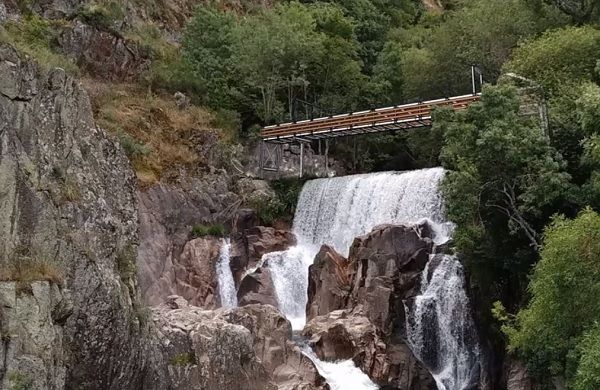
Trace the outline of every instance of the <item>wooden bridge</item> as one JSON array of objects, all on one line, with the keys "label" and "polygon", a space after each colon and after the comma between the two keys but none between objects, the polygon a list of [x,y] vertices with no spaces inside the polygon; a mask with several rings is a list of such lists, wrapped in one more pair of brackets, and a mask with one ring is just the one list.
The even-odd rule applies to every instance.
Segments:
[{"label": "wooden bridge", "polygon": [[283,144],[299,144],[299,173],[302,177],[304,156],[304,144],[314,141],[319,141],[319,154],[321,147],[321,140],[325,140],[325,170],[328,166],[328,158],[329,140],[338,137],[345,137],[386,132],[393,132],[431,126],[432,122],[432,111],[439,107],[451,107],[455,110],[461,110],[480,99],[481,93],[472,94],[408,104],[329,116],[268,126],[264,127],[260,134],[262,141],[260,147],[260,171],[278,171],[282,160],[282,150]]},{"label": "wooden bridge", "polygon": [[304,142],[373,133],[388,132],[431,126],[431,116],[433,108],[442,107],[451,107],[456,110],[463,109],[480,99],[480,94],[465,95],[422,102],[330,116],[280,124],[264,127],[259,135],[265,143],[277,143]]}]

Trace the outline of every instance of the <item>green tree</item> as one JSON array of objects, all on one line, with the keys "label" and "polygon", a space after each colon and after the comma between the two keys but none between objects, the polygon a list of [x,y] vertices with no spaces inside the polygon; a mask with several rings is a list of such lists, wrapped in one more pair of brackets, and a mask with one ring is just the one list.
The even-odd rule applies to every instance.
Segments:
[{"label": "green tree", "polygon": [[519,99],[515,88],[507,86],[486,88],[480,103],[472,105],[464,111],[443,110],[435,113],[434,130],[444,133],[444,143],[441,155],[443,165],[449,170],[442,187],[446,203],[448,217],[458,225],[454,236],[458,248],[470,266],[472,273],[472,283],[478,294],[486,314],[493,299],[502,297],[514,306],[521,300],[530,266],[535,260],[540,244],[539,233],[548,220],[551,213],[565,205],[571,191],[569,176],[563,170],[564,165],[537,123],[519,115]]},{"label": "green tree", "polygon": [[[524,359],[531,370],[541,378],[564,377],[570,382],[575,375],[579,359],[578,345],[584,332],[591,330],[596,322],[600,320],[600,306],[597,301],[600,293],[600,216],[590,209],[584,209],[577,218],[570,220],[564,217],[556,217],[545,231],[543,248],[540,261],[536,266],[529,288],[532,298],[528,307],[519,313],[514,326],[505,326],[504,330],[509,338],[509,350],[515,352]],[[582,370],[577,380],[577,388],[586,390],[596,388],[584,386],[598,380],[598,372],[590,373],[596,363],[591,363],[590,359],[598,353],[598,331],[597,327],[583,340]]]},{"label": "green tree", "polygon": [[583,390],[596,389],[600,388],[600,327],[597,322],[594,327],[588,332],[585,335],[579,343],[579,349],[581,356],[575,377],[573,389],[576,390]]}]

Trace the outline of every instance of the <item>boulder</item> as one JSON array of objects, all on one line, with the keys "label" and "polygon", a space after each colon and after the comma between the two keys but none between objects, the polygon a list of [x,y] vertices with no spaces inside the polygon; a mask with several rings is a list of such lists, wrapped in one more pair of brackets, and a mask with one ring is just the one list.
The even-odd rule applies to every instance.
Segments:
[{"label": "boulder", "polygon": [[414,356],[408,347],[404,342],[385,342],[380,332],[363,313],[361,306],[353,310],[337,310],[323,316],[314,317],[304,328],[303,335],[309,338],[309,342],[319,358],[326,360],[350,359],[375,382],[388,388],[436,390],[435,382],[429,373]]},{"label": "boulder", "polygon": [[179,257],[179,261],[174,266],[174,274],[175,278],[173,287],[176,294],[180,295],[192,305],[207,308],[213,308],[218,305],[217,294],[218,283],[216,272],[216,265],[219,260],[219,255],[222,244],[222,240],[218,238],[209,236],[195,239],[190,241],[185,245],[182,253]]},{"label": "boulder", "polygon": [[348,302],[353,276],[349,261],[329,246],[323,245],[315,258],[314,262],[309,268],[307,316],[307,321],[317,316],[326,314],[339,309],[345,308]]},{"label": "boulder", "polygon": [[260,267],[255,271],[245,276],[242,280],[237,293],[238,303],[239,306],[243,306],[251,304],[263,304],[277,307],[278,305],[270,271],[267,267]]},{"label": "boulder", "polygon": [[227,310],[223,309],[208,311],[189,305],[180,297],[173,296],[164,304],[153,309],[153,319],[158,332],[154,344],[160,352],[152,360],[156,365],[151,369],[158,381],[148,383],[146,389],[155,390],[170,388],[174,390],[201,389],[284,390],[329,390],[327,386],[311,361],[302,354],[297,346],[293,343],[291,325],[276,308],[266,305],[253,305]]},{"label": "boulder", "polygon": [[233,235],[231,250],[231,266],[235,281],[240,282],[243,276],[249,269],[256,268],[265,254],[278,251],[282,251],[295,244],[295,237],[289,230],[279,230],[271,227],[259,226],[254,226],[237,233]]},{"label": "boulder", "polygon": [[410,226],[396,225],[383,225],[375,227],[370,233],[356,238],[350,249],[349,259],[355,269],[355,275],[348,305],[349,309],[361,304],[366,315],[377,328],[389,334],[395,329],[403,329],[405,321],[403,301],[417,294],[420,286],[421,272],[427,263],[433,247],[433,240],[427,236],[429,230],[426,223],[419,225]]}]

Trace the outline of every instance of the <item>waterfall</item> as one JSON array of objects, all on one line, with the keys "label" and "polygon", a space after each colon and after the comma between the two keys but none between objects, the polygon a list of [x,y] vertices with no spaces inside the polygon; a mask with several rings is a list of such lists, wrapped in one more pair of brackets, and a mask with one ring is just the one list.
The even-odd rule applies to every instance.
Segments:
[{"label": "waterfall", "polygon": [[307,301],[308,269],[321,245],[327,244],[332,246],[340,253],[347,257],[353,239],[370,231],[377,225],[385,223],[414,223],[426,218],[432,221],[437,228],[436,241],[445,241],[452,225],[444,222],[442,199],[436,188],[444,175],[443,168],[432,168],[401,173],[391,172],[356,175],[307,181],[300,195],[293,224],[293,230],[298,242],[296,246],[286,251],[268,254],[268,265],[270,269],[280,309],[291,322],[294,329],[302,329],[305,323],[305,310]]},{"label": "waterfall", "polygon": [[477,332],[470,311],[470,306],[465,287],[465,279],[461,263],[455,256],[445,255],[433,255],[423,271],[420,293],[412,302],[405,302],[407,336],[411,349],[417,358],[422,361],[432,374],[439,390],[464,390],[477,388],[480,371],[480,349],[477,338]]},{"label": "waterfall", "polygon": [[[297,245],[285,251],[266,254],[263,259],[270,269],[279,307],[292,324],[293,329],[302,329],[306,321],[305,312],[307,300],[308,268],[322,244],[328,244],[347,257],[354,238],[367,233],[377,225],[387,223],[396,224],[416,223],[428,218],[434,231],[434,242],[439,245],[449,239],[453,225],[444,219],[443,199],[437,188],[445,173],[441,167],[400,173],[390,172],[311,180],[306,183],[299,197],[292,230],[297,239]],[[431,258],[423,273],[420,295],[411,303],[405,303],[409,346],[434,376],[439,390],[468,390],[479,373],[479,345],[470,313],[462,267],[458,259],[452,256],[439,255]],[[370,390],[378,388],[350,360],[336,363],[320,361],[309,347],[305,345],[304,352],[315,364],[333,390],[342,389]]]},{"label": "waterfall", "polygon": [[228,308],[236,307],[238,303],[233,275],[230,266],[230,254],[231,244],[229,238],[227,238],[222,240],[219,256],[216,268],[219,293],[221,303],[221,307]]}]

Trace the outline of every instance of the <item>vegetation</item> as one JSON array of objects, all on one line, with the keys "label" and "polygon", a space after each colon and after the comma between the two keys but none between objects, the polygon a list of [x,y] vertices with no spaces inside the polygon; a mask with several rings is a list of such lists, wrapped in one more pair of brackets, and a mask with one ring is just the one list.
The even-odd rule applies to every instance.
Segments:
[{"label": "vegetation", "polygon": [[574,389],[593,389],[589,384],[598,383],[600,371],[595,370],[599,361],[594,359],[600,351],[598,347],[598,324],[600,320],[600,307],[597,301],[600,291],[600,215],[588,208],[581,212],[577,218],[570,220],[563,217],[556,217],[545,231],[543,248],[541,252],[541,259],[535,268],[530,287],[532,298],[530,304],[518,314],[514,323],[503,327],[509,339],[509,349],[523,357],[533,371],[541,378],[562,376],[567,378],[569,383],[575,382]]},{"label": "vegetation", "polygon": [[33,57],[43,67],[47,69],[57,67],[62,68],[67,72],[71,74],[78,74],[79,70],[77,66],[72,60],[61,54],[56,49],[59,26],[64,21],[49,21],[40,17],[35,14],[29,14],[22,23],[11,21],[7,21],[0,26],[0,42],[10,43],[19,50]]},{"label": "vegetation", "polygon": [[196,364],[195,356],[193,352],[189,352],[173,356],[169,361],[170,365],[179,366],[184,366]]},{"label": "vegetation", "polygon": [[33,383],[32,379],[28,377],[28,376],[17,371],[10,371],[7,375],[8,379],[9,389],[7,390],[29,390],[33,388]]},{"label": "vegetation", "polygon": [[218,224],[206,225],[199,224],[192,227],[192,236],[196,238],[200,237],[209,236],[223,237],[226,233],[226,228],[222,224]]},{"label": "vegetation", "polygon": [[3,264],[0,268],[0,281],[7,281],[18,282],[25,285],[35,281],[46,281],[61,285],[64,279],[62,270],[54,262],[41,259],[35,259],[25,256],[18,255],[12,258],[7,264]]}]

